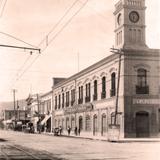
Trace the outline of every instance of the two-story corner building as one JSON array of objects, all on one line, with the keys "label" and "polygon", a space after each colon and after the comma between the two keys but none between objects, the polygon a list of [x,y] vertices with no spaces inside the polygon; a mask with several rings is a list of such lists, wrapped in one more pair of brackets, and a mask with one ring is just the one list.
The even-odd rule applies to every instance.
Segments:
[{"label": "two-story corner building", "polygon": [[147,47],[145,37],[146,37],[145,30],[145,11],[146,9],[145,4],[145,0],[120,0],[115,6],[116,9],[114,13],[116,22],[115,35],[116,43],[116,47],[123,50],[122,63],[124,68],[122,72],[124,79],[124,87],[122,88],[124,92],[123,98],[124,100],[124,129],[125,137],[156,137],[159,135],[160,127],[160,102],[159,98],[160,94],[159,90],[160,82],[160,50],[156,49],[151,49]]},{"label": "two-story corner building", "polygon": [[158,137],[160,129],[160,102],[159,97],[160,93],[159,89],[160,83],[160,50],[156,49],[151,49],[147,47],[145,39],[145,8],[145,0],[120,0],[115,6],[115,10],[114,14],[115,18],[115,54],[105,58],[97,63],[61,82],[57,84],[53,87],[53,107],[54,111],[53,126],[54,127],[62,126],[64,133],[69,125],[73,131],[76,126],[79,130],[80,128],[81,135],[88,136],[108,136],[109,127],[113,122],[120,125],[119,132],[119,138],[130,137]]}]

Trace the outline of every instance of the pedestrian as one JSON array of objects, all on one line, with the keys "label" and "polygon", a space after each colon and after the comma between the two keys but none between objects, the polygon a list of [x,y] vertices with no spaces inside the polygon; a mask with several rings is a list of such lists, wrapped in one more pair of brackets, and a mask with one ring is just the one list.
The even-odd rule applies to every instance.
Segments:
[{"label": "pedestrian", "polygon": [[77,136],[77,126],[76,126],[74,131],[76,136]]},{"label": "pedestrian", "polygon": [[67,129],[68,133],[68,137],[70,134],[71,129],[69,125]]},{"label": "pedestrian", "polygon": [[81,129],[79,127],[78,131],[79,137],[80,135]]},{"label": "pedestrian", "polygon": [[61,136],[62,132],[62,128],[63,127],[59,126],[59,133]]},{"label": "pedestrian", "polygon": [[39,134],[41,134],[42,129],[42,125],[40,124],[39,123],[38,128]]}]

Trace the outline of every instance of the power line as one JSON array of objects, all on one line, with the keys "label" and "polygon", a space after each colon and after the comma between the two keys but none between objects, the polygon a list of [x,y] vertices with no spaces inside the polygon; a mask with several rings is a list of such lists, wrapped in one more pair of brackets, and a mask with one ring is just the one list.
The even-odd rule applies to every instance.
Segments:
[{"label": "power line", "polygon": [[46,37],[48,37],[55,29],[62,21],[65,17],[76,4],[79,0],[75,0],[71,6],[70,6],[59,20],[48,33],[44,39],[40,42],[38,46],[42,44],[46,39]]},{"label": "power line", "polygon": [[2,17],[5,7],[6,6],[7,0],[5,0],[3,7],[1,12],[0,17]]},{"label": "power line", "polygon": [[[71,17],[62,27],[53,37],[48,43],[48,45],[62,32],[65,27],[67,27],[67,26],[78,13],[83,9],[86,4],[87,4],[88,0],[86,0],[82,5]],[[47,46],[41,51],[44,52],[45,51],[48,46]]]},{"label": "power line", "polygon": [[[74,15],[64,24],[66,25],[63,25],[63,26],[55,35],[50,41],[49,43],[51,43],[64,29],[72,20],[81,10],[86,4],[87,4],[88,0],[86,0],[84,4],[83,2],[83,5],[77,10],[78,11],[74,13],[76,14],[72,14]],[[39,57],[41,55],[37,55],[33,61],[31,63],[22,73],[18,78],[17,80],[19,80],[24,74],[34,63]],[[41,51],[44,52],[48,46],[47,45],[44,49],[44,50]]]},{"label": "power line", "polygon": [[0,9],[3,1],[3,0],[0,0]]},{"label": "power line", "polygon": [[35,48],[39,48],[38,47],[31,44],[27,42],[26,42],[23,40],[12,35],[7,33],[3,32],[0,31],[0,34],[2,34],[12,38],[18,41],[23,42],[23,43],[33,47]]},{"label": "power line", "polygon": [[48,40],[48,37],[55,29],[62,21],[70,11],[75,5],[79,0],[75,0],[71,6],[70,6],[59,20],[48,33],[44,39],[40,42],[38,46],[42,44],[46,39],[47,38]]},{"label": "power line", "polygon": [[[21,71],[29,60],[31,56],[30,54],[26,59],[22,65],[19,69],[18,72]],[[18,76],[18,73],[17,74]]]},{"label": "power line", "polygon": [[[107,17],[106,17],[96,10],[93,6],[89,5],[86,5],[89,9],[95,12],[97,16],[101,17],[104,21],[105,20],[106,23],[107,21],[106,22]],[[78,1],[81,3],[84,3],[80,0]]]},{"label": "power line", "polygon": [[24,73],[28,71],[28,70],[35,62],[39,57],[41,55],[37,55],[27,68],[24,70],[16,80],[17,82],[24,74]]},{"label": "power line", "polygon": [[[52,31],[53,33],[53,31],[62,21],[65,17],[70,11],[79,0],[75,0],[72,4],[67,10],[64,14],[60,19],[54,26],[47,35],[47,41],[48,39],[49,33],[50,35]],[[16,80],[19,80],[24,74],[33,64],[39,57],[38,55],[30,64],[20,75]],[[2,34],[4,34],[17,40],[25,43],[29,45],[31,45],[29,43],[25,42],[22,40],[9,34],[2,32]],[[45,39],[45,37],[39,44],[38,46],[40,46],[43,42]],[[21,68],[20,69],[21,71]]]}]

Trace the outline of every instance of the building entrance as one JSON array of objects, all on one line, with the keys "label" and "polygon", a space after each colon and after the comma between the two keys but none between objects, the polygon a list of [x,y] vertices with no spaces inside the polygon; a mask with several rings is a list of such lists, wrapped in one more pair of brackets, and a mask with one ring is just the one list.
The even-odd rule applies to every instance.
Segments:
[{"label": "building entrance", "polygon": [[97,120],[98,122],[97,115],[94,115],[93,120],[93,135],[97,135],[98,129],[98,125],[97,127],[98,123]]},{"label": "building entrance", "polygon": [[102,128],[101,135],[104,136],[105,136],[106,130],[106,125],[107,127],[106,120],[106,115],[104,113],[102,116],[102,122],[101,126]]},{"label": "building entrance", "polygon": [[137,112],[136,115],[136,137],[142,138],[149,137],[149,116],[148,112],[143,111],[141,112]]},{"label": "building entrance", "polygon": [[83,128],[83,120],[81,116],[79,118],[79,126],[80,132]]},{"label": "building entrance", "polygon": [[47,124],[45,125],[47,125],[47,129],[46,132],[51,132],[51,117],[47,120]]}]

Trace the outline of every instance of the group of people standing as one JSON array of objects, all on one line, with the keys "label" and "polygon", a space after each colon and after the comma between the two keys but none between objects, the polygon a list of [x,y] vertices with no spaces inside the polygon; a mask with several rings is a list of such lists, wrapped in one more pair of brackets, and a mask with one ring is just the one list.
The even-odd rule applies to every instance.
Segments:
[{"label": "group of people standing", "polygon": [[[81,130],[79,129],[81,128],[77,128],[77,125],[74,129],[74,134],[77,135],[75,136],[80,135]],[[68,133],[68,137],[70,135],[71,131],[71,127],[69,125],[67,128]]]}]

